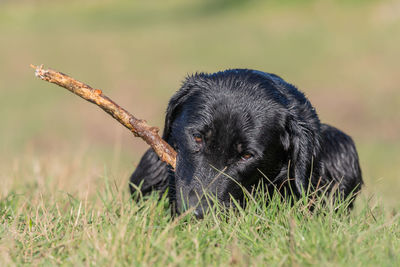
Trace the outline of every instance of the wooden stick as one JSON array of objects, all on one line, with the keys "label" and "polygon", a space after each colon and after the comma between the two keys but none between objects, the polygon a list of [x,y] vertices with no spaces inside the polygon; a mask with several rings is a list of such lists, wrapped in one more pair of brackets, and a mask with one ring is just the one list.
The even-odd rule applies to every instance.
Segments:
[{"label": "wooden stick", "polygon": [[176,156],[177,154],[173,148],[158,135],[159,128],[149,126],[146,121],[135,118],[134,116],[103,94],[101,90],[92,88],[88,85],[74,79],[65,74],[49,69],[43,69],[43,65],[37,66],[31,65],[31,67],[35,69],[35,75],[41,79],[58,85],[66,89],[90,102],[91,102],[97,105],[117,120],[128,129],[137,137],[141,137],[147,144],[151,146],[160,159],[170,165],[175,169],[176,163]]}]

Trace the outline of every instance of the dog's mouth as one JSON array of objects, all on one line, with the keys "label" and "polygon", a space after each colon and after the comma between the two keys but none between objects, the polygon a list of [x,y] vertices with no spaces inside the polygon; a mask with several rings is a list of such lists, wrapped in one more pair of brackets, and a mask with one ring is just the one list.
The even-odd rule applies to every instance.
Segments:
[{"label": "dog's mouth", "polygon": [[[182,174],[177,170],[175,174],[174,184],[172,194],[174,198],[173,202],[175,211],[177,215],[187,212],[192,212],[197,219],[203,219],[206,213],[217,206],[221,206],[221,199],[219,199],[221,192],[219,192],[216,180],[222,175],[213,172],[211,168],[206,173],[202,172],[200,176],[194,174],[193,178],[188,181],[182,180]],[[207,177],[213,177],[212,179],[208,179]]]},{"label": "dog's mouth", "polygon": [[233,195],[230,195],[229,200],[218,197],[218,193],[212,192],[204,192],[204,190],[202,194],[197,193],[195,190],[191,190],[185,199],[181,193],[181,197],[176,196],[172,202],[171,201],[172,213],[174,215],[180,215],[186,213],[190,213],[194,215],[198,219],[204,219],[206,215],[212,213],[218,216],[222,213],[228,212],[231,208],[235,210],[237,207],[236,205],[244,205],[244,196],[242,195],[233,199]]},{"label": "dog's mouth", "polygon": [[214,195],[210,193],[206,193],[203,191],[200,193],[193,188],[188,194],[184,194],[181,192],[176,194],[175,203],[175,211],[177,215],[187,212],[192,212],[197,219],[203,219],[205,215],[210,209],[214,207],[215,203],[218,203],[218,200],[216,200]]}]

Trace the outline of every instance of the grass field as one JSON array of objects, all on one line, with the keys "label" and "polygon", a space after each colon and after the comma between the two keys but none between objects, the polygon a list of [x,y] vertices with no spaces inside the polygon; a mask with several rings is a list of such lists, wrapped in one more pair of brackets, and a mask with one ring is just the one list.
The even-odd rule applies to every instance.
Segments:
[{"label": "grass field", "polygon": [[[0,265],[98,265],[312,265],[380,265],[393,266],[400,265],[400,197],[398,191],[400,187],[400,4],[396,1],[335,1],[331,0],[309,1],[168,0],[164,1],[27,1],[0,1]],[[251,202],[248,208],[226,220],[217,219],[211,214],[201,222],[188,216],[171,222],[166,200],[158,204],[154,197],[136,204],[130,201],[127,189],[128,179],[146,146],[95,106],[86,103],[64,90],[37,80],[29,67],[29,63],[45,65],[69,74],[102,90],[135,115],[161,127],[166,103],[186,74],[198,71],[211,72],[227,68],[253,68],[278,74],[304,91],[316,108],[322,121],[331,123],[349,133],[357,144],[365,182],[362,194],[357,201],[355,211],[350,215],[334,213],[327,210],[325,215],[308,214],[299,202],[293,207],[276,202],[265,208],[260,201]]]}]

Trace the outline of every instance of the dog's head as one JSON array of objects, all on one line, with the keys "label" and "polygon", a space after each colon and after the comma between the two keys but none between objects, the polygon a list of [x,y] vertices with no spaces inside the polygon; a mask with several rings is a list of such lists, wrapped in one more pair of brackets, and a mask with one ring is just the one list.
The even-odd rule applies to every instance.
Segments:
[{"label": "dog's head", "polygon": [[[171,99],[167,111],[163,138],[167,140],[178,152],[176,169],[171,177],[170,186],[172,198],[176,205],[177,212],[181,212],[188,208],[194,208],[197,216],[202,217],[204,211],[215,198],[225,206],[229,206],[232,197],[240,202],[243,196],[244,189],[250,190],[263,177],[276,180],[288,175],[288,161],[295,161],[302,156],[300,168],[289,168],[295,176],[303,179],[307,175],[305,170],[309,167],[313,152],[305,149],[307,141],[303,135],[308,133],[291,112],[291,95],[282,88],[278,89],[280,79],[275,76],[247,70],[231,70],[210,75],[206,74],[197,74],[187,78],[182,87]],[[299,180],[294,184],[300,189],[303,185],[303,181]],[[205,197],[205,195],[213,195],[212,199]],[[310,154],[305,156],[300,154]]]}]

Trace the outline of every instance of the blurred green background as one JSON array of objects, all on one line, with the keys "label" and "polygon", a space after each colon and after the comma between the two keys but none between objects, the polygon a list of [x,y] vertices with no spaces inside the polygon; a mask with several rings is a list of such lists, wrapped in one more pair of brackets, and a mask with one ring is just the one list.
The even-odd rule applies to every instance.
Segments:
[{"label": "blurred green background", "polygon": [[134,138],[129,132],[97,107],[82,100],[63,89],[36,79],[29,64],[41,64],[63,72],[102,90],[113,99],[138,117],[162,128],[164,112],[168,99],[179,87],[184,76],[197,71],[212,72],[229,68],[251,68],[278,74],[304,91],[316,108],[322,121],[330,123],[350,134],[358,146],[365,181],[364,196],[382,201],[388,210],[400,207],[400,59],[400,1],[323,0],[319,1],[272,0],[268,1],[198,0],[130,1],[126,0],[76,1],[0,1],[0,198],[11,192],[28,193],[35,188],[43,192],[67,192],[83,196],[94,192],[102,185],[104,173],[127,190],[128,178],[147,146],[142,141]]}]

